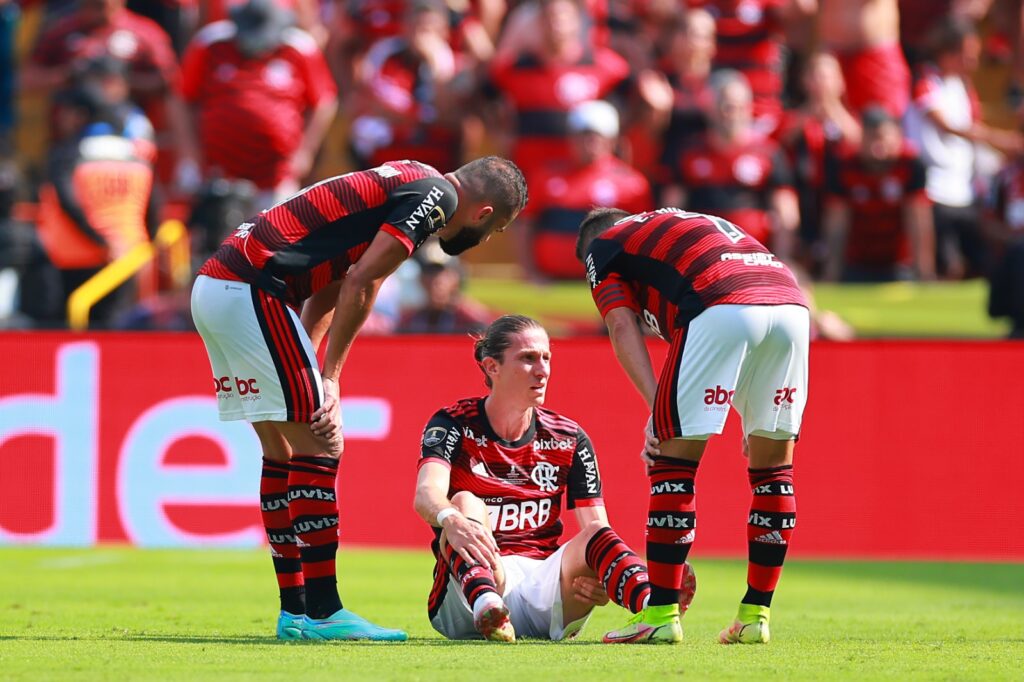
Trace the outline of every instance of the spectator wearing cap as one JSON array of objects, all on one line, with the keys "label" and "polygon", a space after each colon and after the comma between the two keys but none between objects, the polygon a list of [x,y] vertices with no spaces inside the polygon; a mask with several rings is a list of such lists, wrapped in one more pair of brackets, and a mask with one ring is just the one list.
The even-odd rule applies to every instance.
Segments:
[{"label": "spectator wearing cap", "polygon": [[717,215],[737,225],[746,233],[762,243],[782,259],[790,258],[799,221],[799,207],[789,164],[780,145],[756,131],[753,110],[753,96],[745,75],[735,71],[725,70],[713,73],[711,83],[714,99],[709,128],[699,143],[685,150],[676,158],[671,160],[670,172],[675,183],[666,189],[661,205],[680,206],[692,211]]},{"label": "spectator wearing cap", "polygon": [[272,0],[250,0],[245,4],[231,9],[231,20],[212,23],[203,28],[190,43],[183,61],[182,92],[185,100],[195,109],[198,132],[197,161],[206,180],[217,178],[251,181],[260,191],[259,205],[264,208],[297,191],[312,165],[321,143],[337,111],[337,92],[325,61],[315,41],[307,33],[291,26],[291,17]]},{"label": "spectator wearing cap", "polygon": [[983,143],[1014,155],[1024,147],[1020,133],[995,130],[982,123],[978,96],[971,82],[971,75],[978,66],[981,44],[973,25],[965,19],[948,18],[939,24],[933,36],[934,63],[925,66],[915,85],[913,105],[907,120],[908,134],[921,151],[921,157],[927,168],[926,191],[933,204],[937,249],[937,270],[940,275],[955,279],[968,275],[976,276],[988,272],[990,258],[979,224],[979,216],[975,186],[976,144]]},{"label": "spectator wearing cap", "polygon": [[465,110],[467,91],[458,84],[472,78],[465,59],[450,48],[447,9],[442,0],[414,0],[406,11],[401,35],[381,40],[372,46],[363,62],[354,107],[359,113],[352,123],[351,144],[354,157],[360,167],[376,166],[391,159],[415,159],[438,168],[456,167],[461,161],[461,143],[460,116]]},{"label": "spectator wearing cap", "polygon": [[403,334],[462,334],[479,332],[489,324],[492,317],[484,306],[466,297],[463,293],[465,282],[465,274],[457,258],[441,253],[428,251],[429,255],[420,261],[420,281],[424,294],[423,304],[402,313],[395,332]]},{"label": "spectator wearing cap", "polygon": [[572,159],[546,170],[531,187],[533,195],[525,211],[526,222],[516,233],[520,244],[521,265],[532,280],[557,279],[577,279],[583,276],[582,266],[574,255],[579,223],[594,206],[616,206],[630,212],[650,210],[653,206],[650,184],[643,174],[614,155],[619,136],[619,117],[615,108],[606,101],[595,100],[575,104],[568,115]]},{"label": "spectator wearing cap", "polygon": [[830,162],[826,174],[827,195],[823,227],[827,251],[823,278],[828,281],[875,282],[917,278],[923,280],[935,279],[934,233],[930,203],[925,192],[925,167],[912,147],[904,139],[900,124],[884,107],[868,107],[862,116],[862,139],[859,149]]}]

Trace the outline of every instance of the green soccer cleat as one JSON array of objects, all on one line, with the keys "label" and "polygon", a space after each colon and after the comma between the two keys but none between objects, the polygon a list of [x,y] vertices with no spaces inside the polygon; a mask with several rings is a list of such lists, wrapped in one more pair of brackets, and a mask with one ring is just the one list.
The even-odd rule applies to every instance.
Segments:
[{"label": "green soccer cleat", "polygon": [[770,611],[769,607],[746,604],[741,604],[736,619],[730,627],[722,631],[719,636],[719,642],[723,644],[767,644],[770,640],[770,632],[769,627]]},{"label": "green soccer cleat", "polygon": [[324,619],[313,619],[305,615],[301,627],[301,637],[306,640],[349,641],[365,640],[376,641],[406,641],[409,637],[404,631],[380,627],[345,609],[341,609]]},{"label": "green soccer cleat", "polygon": [[683,642],[683,633],[680,621],[680,611],[678,603],[661,606],[649,606],[633,616],[624,628],[606,633],[603,638],[603,643],[677,644]]},{"label": "green soccer cleat", "polygon": [[301,631],[304,615],[298,615],[282,610],[279,615],[276,628],[276,633],[277,639],[285,641],[293,641],[302,639]]},{"label": "green soccer cleat", "polygon": [[503,600],[497,595],[492,593],[484,597],[480,597],[474,605],[474,627],[485,640],[498,642],[515,643],[516,639],[515,631],[510,619],[509,611]]}]

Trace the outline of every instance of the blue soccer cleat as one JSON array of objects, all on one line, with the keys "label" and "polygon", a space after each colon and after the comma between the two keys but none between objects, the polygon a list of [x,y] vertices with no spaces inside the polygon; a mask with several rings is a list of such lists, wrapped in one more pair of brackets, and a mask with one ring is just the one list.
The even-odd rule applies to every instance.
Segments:
[{"label": "blue soccer cleat", "polygon": [[286,611],[282,610],[279,615],[277,623],[276,632],[277,639],[285,641],[293,641],[302,639],[301,631],[304,615],[296,615]]},{"label": "blue soccer cleat", "polygon": [[349,641],[365,640],[376,641],[406,641],[409,637],[404,631],[380,627],[345,609],[341,609],[324,619],[313,619],[305,616],[301,623],[301,638],[308,640]]}]

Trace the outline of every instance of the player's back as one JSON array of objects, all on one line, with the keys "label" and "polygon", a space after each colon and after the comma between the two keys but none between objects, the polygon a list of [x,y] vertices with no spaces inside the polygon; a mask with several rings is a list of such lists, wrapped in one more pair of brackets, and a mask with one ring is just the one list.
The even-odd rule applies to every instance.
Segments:
[{"label": "player's back", "polygon": [[587,254],[587,272],[600,307],[602,303],[601,283],[612,274],[629,283],[645,321],[659,334],[682,327],[710,306],[726,304],[779,305],[789,304],[808,305],[792,272],[757,240],[750,237],[739,227],[719,217],[689,212],[673,207],[627,216],[592,241]]},{"label": "player's back", "polygon": [[198,273],[215,278],[248,282],[296,306],[331,281],[341,278],[362,255],[378,232],[384,230],[403,243],[410,253],[450,218],[457,206],[456,189],[435,169],[417,161],[392,161],[372,169],[333,177],[312,185],[240,225],[202,267]]}]

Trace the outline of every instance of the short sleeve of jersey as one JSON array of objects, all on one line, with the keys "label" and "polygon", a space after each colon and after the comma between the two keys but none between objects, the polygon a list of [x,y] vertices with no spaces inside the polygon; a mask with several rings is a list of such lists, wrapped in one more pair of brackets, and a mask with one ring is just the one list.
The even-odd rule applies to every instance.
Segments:
[{"label": "short sleeve of jersey", "polygon": [[567,508],[572,509],[578,506],[592,506],[603,505],[601,480],[595,451],[587,434],[581,428],[577,435],[577,443],[567,481]]},{"label": "short sleeve of jersey", "polygon": [[443,227],[453,215],[457,207],[457,197],[455,188],[450,182],[440,177],[426,177],[402,184],[390,192],[388,200],[392,207],[381,229],[387,232],[400,241],[410,254],[416,249],[431,235]]},{"label": "short sleeve of jersey", "polygon": [[613,309],[623,307],[628,308],[637,314],[641,312],[639,304],[629,284],[616,273],[608,271],[615,257],[621,252],[622,247],[615,241],[598,238],[591,243],[585,264],[595,303],[603,318]]},{"label": "short sleeve of jersey", "polygon": [[457,421],[444,410],[439,410],[431,418],[425,427],[421,441],[421,464],[427,460],[441,461],[451,466],[461,449],[462,437],[462,431]]}]

